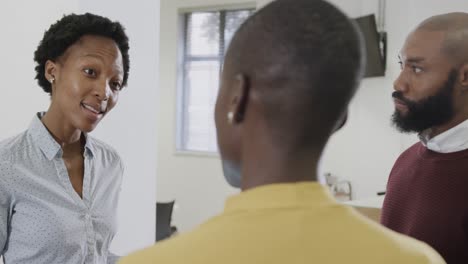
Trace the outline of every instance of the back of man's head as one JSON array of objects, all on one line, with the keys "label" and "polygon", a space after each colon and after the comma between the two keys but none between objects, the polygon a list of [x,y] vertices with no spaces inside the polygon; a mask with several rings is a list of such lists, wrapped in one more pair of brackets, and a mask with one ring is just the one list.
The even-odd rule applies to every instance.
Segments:
[{"label": "back of man's head", "polygon": [[224,79],[234,78],[238,74],[244,74],[262,106],[264,117],[276,139],[294,150],[306,148],[320,148],[325,144],[335,125],[344,112],[357,87],[362,74],[363,51],[359,34],[352,22],[339,10],[327,2],[318,0],[277,0],[264,7],[246,21],[240,28],[234,37],[227,52],[224,68]]}]

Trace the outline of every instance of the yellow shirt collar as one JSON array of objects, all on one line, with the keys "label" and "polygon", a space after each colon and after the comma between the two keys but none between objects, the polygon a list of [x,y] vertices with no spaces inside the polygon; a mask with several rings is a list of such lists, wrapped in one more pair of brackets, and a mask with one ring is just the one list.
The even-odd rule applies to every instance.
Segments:
[{"label": "yellow shirt collar", "polygon": [[313,207],[328,206],[337,203],[327,188],[316,182],[299,182],[297,183],[291,183],[271,184],[258,187],[246,191],[234,196],[228,198],[225,205],[225,212],[261,209],[288,207],[296,207],[300,206],[307,207]]}]

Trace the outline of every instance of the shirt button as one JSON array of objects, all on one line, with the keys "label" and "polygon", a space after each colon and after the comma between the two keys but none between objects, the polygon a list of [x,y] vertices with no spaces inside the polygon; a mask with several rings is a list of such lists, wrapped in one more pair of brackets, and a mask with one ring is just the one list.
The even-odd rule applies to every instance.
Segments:
[{"label": "shirt button", "polygon": [[91,216],[88,214],[86,214],[85,217],[86,220],[90,220]]}]

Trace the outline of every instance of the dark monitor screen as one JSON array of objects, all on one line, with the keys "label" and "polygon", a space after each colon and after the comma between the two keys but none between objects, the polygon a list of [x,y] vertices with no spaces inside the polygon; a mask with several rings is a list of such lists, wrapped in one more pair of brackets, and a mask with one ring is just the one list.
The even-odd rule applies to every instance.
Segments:
[{"label": "dark monitor screen", "polygon": [[386,41],[384,33],[378,33],[374,14],[356,18],[354,19],[361,30],[363,35],[366,53],[367,56],[365,73],[364,77],[385,76],[386,51],[385,47]]}]

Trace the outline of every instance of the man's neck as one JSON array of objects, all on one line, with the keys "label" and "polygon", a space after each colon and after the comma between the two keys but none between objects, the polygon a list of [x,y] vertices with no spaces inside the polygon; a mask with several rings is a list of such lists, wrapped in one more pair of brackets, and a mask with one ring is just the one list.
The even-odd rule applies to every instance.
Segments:
[{"label": "man's neck", "polygon": [[433,138],[457,126],[463,122],[468,119],[468,116],[466,115],[458,115],[460,116],[455,116],[453,119],[448,122],[442,125],[430,128],[429,138]]},{"label": "man's neck", "polygon": [[312,181],[317,181],[317,173],[318,155],[306,155],[299,157],[291,158],[290,155],[272,154],[272,152],[268,152],[266,153],[260,154],[245,158],[242,162],[242,189],[243,191],[264,185],[282,183],[288,183]]}]

